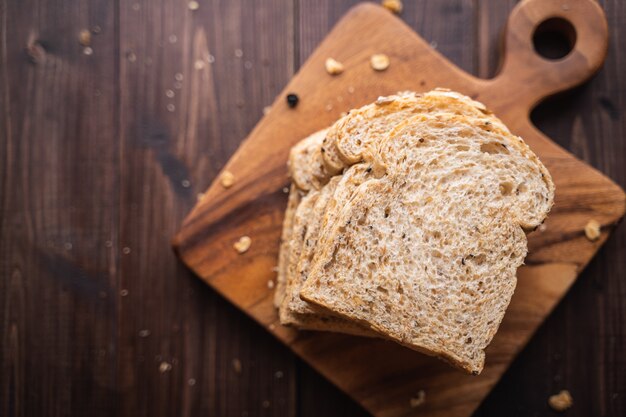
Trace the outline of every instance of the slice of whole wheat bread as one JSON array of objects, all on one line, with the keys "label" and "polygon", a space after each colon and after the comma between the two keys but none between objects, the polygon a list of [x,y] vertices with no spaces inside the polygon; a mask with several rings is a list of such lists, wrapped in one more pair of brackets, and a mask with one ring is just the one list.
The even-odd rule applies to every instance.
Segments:
[{"label": "slice of whole wheat bread", "polygon": [[276,285],[273,302],[276,309],[280,306],[285,294],[285,288],[291,241],[291,234],[295,212],[302,198],[309,190],[322,188],[322,182],[317,178],[325,176],[321,172],[323,165],[315,154],[320,152],[321,144],[325,137],[327,128],[314,133],[298,142],[290,151],[288,162],[288,172],[292,182],[290,188],[287,206],[283,223],[277,270]]},{"label": "slice of whole wheat bread", "polygon": [[303,193],[296,185],[291,183],[286,210],[282,229],[278,263],[276,283],[273,303],[276,308],[280,306],[285,295],[286,273],[289,257],[291,239],[291,235],[293,228],[293,222],[296,209],[302,198]]},{"label": "slice of whole wheat bread", "polygon": [[[371,151],[371,146],[379,143],[386,134],[397,124],[416,114],[433,114],[441,112],[480,117],[492,117],[490,113],[483,104],[473,100],[466,96],[446,89],[436,89],[426,93],[400,92],[394,95],[380,98],[375,102],[353,110],[334,124],[328,131],[321,145],[324,162],[326,168],[323,174],[339,172],[346,167],[363,160],[365,153]],[[494,124],[502,122],[493,117]]]},{"label": "slice of whole wheat bread", "polygon": [[302,190],[308,191],[321,188],[328,180],[330,176],[326,172],[325,166],[321,154],[321,147],[326,135],[328,129],[324,129],[314,133],[300,141],[291,149],[288,162],[288,168],[290,176],[295,184]]},{"label": "slice of whole wheat bread", "polygon": [[[324,243],[318,246],[309,275],[300,293],[303,299],[370,328],[413,349],[443,358],[468,372],[479,373],[484,365],[484,350],[496,332],[516,285],[516,271],[526,255],[527,245],[524,229],[533,229],[544,220],[553,202],[554,186],[547,170],[522,140],[510,134],[503,125],[492,117],[473,117],[441,112],[435,115],[420,114],[402,122],[368,153],[362,155],[364,165],[374,166],[373,175],[355,188],[328,226]],[[335,194],[342,192],[338,184]]]},{"label": "slice of whole wheat bread", "polygon": [[[292,229],[289,244],[289,251],[287,255],[284,292],[279,309],[279,316],[281,324],[294,326],[308,330],[321,330],[340,332],[356,335],[373,335],[373,332],[363,328],[357,324],[338,317],[313,307],[306,309],[297,305],[298,300],[302,305],[306,303],[299,300],[299,292],[302,285],[302,280],[297,268],[301,254],[306,247],[308,243],[306,238],[311,227],[317,227],[311,221],[317,217],[313,214],[317,210],[323,210],[340,177],[336,177],[320,190],[312,190],[305,196],[301,200],[295,211],[292,222]],[[292,305],[300,307],[296,310],[292,309]]]}]

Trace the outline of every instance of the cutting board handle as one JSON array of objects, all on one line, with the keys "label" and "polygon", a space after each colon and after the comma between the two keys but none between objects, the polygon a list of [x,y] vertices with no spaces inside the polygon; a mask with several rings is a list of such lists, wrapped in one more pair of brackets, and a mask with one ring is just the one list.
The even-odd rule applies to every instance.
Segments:
[{"label": "cutting board handle", "polygon": [[[516,6],[509,17],[505,33],[505,50],[500,73],[489,82],[495,84],[490,90],[500,96],[494,98],[501,102],[531,109],[545,97],[581,84],[592,76],[601,66],[606,56],[608,44],[608,29],[605,13],[595,0],[524,0]],[[568,40],[572,49],[566,56],[556,59],[550,59],[542,56],[536,51],[533,40],[534,35],[542,32],[548,36],[556,32]]]}]

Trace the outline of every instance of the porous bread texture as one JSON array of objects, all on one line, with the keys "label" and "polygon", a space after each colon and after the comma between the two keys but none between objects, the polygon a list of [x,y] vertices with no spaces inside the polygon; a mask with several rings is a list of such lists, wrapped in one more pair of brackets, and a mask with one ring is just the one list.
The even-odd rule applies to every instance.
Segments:
[{"label": "porous bread texture", "polygon": [[312,262],[311,270],[300,294],[303,299],[370,328],[410,348],[443,358],[468,372],[479,374],[484,365],[484,351],[496,332],[516,286],[516,272],[528,251],[524,229],[532,229],[543,221],[553,203],[554,186],[547,170],[522,140],[510,134],[506,128],[492,117],[471,117],[442,112],[438,114],[420,114],[402,122],[369,154],[364,154],[365,162],[352,167],[344,175],[359,165],[379,165],[382,175],[372,176],[357,187],[328,228],[328,233]]},{"label": "porous bread texture", "polygon": [[296,209],[299,204],[303,194],[301,190],[298,189],[296,185],[291,183],[286,210],[282,229],[278,263],[276,283],[273,303],[276,308],[280,306],[285,295],[286,273],[289,258],[291,235],[293,228],[293,222]]},{"label": "porous bread texture", "polygon": [[294,267],[293,274],[289,274],[287,282],[287,289],[284,301],[287,311],[300,314],[317,314],[320,309],[315,309],[305,302],[300,299],[299,294],[301,288],[308,275],[310,262],[315,254],[319,236],[319,230],[326,207],[334,192],[337,185],[340,180],[340,176],[335,176],[319,191],[319,195],[312,210],[308,214],[306,225],[302,230],[302,234],[299,234],[297,229],[295,239],[301,240],[301,249],[298,257],[290,267]]},{"label": "porous bread texture", "polygon": [[290,311],[287,309],[290,299],[289,295],[292,289],[298,261],[301,253],[308,225],[308,221],[320,195],[320,190],[313,190],[304,196],[297,207],[294,216],[286,268],[284,296],[279,307],[279,317],[282,324],[291,324],[291,320]]},{"label": "porous bread texture", "polygon": [[289,241],[288,252],[280,265],[286,267],[284,289],[279,308],[279,317],[282,325],[293,325],[302,329],[334,331],[358,335],[374,335],[371,331],[363,328],[357,324],[335,316],[314,307],[309,307],[299,297],[299,292],[306,275],[301,275],[298,268],[300,265],[299,261],[303,256],[309,256],[306,251],[311,249],[310,245],[314,245],[313,239],[317,238],[318,219],[322,216],[316,212],[322,213],[340,178],[336,177],[320,190],[313,190],[302,198],[293,215],[291,235]]},{"label": "porous bread texture", "polygon": [[363,160],[366,153],[373,151],[372,147],[379,143],[390,131],[394,126],[412,116],[418,114],[454,113],[452,114],[491,118],[494,124],[498,124],[505,128],[498,119],[492,116],[483,104],[473,100],[466,96],[446,89],[436,89],[426,93],[420,94],[412,92],[401,92],[391,96],[381,97],[375,102],[353,110],[336,122],[328,131],[322,143],[322,151],[326,173],[337,173],[346,167],[359,162]]},{"label": "porous bread texture", "polygon": [[291,149],[288,162],[288,170],[290,176],[299,189],[306,191],[320,189],[328,180],[330,176],[326,173],[326,169],[321,154],[321,148],[328,129],[323,129],[312,134],[299,142]]}]

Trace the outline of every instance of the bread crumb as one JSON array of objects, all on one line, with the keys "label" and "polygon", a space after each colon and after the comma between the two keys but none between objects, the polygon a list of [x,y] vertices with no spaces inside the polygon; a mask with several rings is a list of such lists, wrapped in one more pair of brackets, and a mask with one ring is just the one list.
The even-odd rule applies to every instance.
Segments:
[{"label": "bread crumb", "polygon": [[344,71],[344,67],[343,64],[336,60],[332,58],[327,58],[325,62],[325,67],[327,72],[332,75],[336,75],[340,74]]},{"label": "bread crumb", "polygon": [[196,384],[196,379],[192,378],[189,378],[187,382],[189,386],[195,386]]},{"label": "bread crumb", "polygon": [[84,46],[89,46],[91,43],[91,32],[85,29],[80,31],[78,38],[80,44]]},{"label": "bread crumb", "polygon": [[202,60],[196,60],[194,64],[194,68],[197,70],[202,70],[205,66],[205,62]]},{"label": "bread crumb", "polygon": [[130,254],[131,252],[131,248],[129,247],[125,247],[122,249],[122,253],[126,255]]},{"label": "bread crumb", "polygon": [[203,193],[198,193],[197,196],[197,201],[201,201],[204,197],[205,194]]},{"label": "bread crumb", "polygon": [[409,402],[410,402],[411,409],[412,408],[416,408],[422,405],[425,401],[426,395],[424,390],[420,390],[417,394],[417,395],[411,398]]},{"label": "bread crumb", "polygon": [[121,290],[120,291],[120,296],[124,297],[128,296],[129,292],[127,289],[123,289]]},{"label": "bread crumb", "polygon": [[586,237],[591,241],[595,241],[596,240],[600,237],[601,233],[601,226],[597,221],[592,219],[586,225],[584,229]]},{"label": "bread crumb", "polygon": [[282,379],[284,375],[282,371],[278,370],[279,371],[276,371],[274,375],[276,379]]},{"label": "bread crumb", "polygon": [[243,57],[243,53],[242,49],[235,49],[234,53],[236,58],[241,58]]},{"label": "bread crumb", "polygon": [[272,324],[269,324],[268,328],[270,331],[274,331],[276,329],[276,325],[274,323],[270,323]]},{"label": "bread crumb", "polygon": [[241,254],[247,252],[251,245],[251,238],[248,236],[242,236],[237,242],[233,244],[233,248],[238,252]]},{"label": "bread crumb", "polygon": [[392,103],[396,100],[395,99],[393,96],[379,96],[375,103],[375,104],[380,106]]},{"label": "bread crumb", "polygon": [[273,289],[275,285],[273,280],[269,279],[271,280],[268,280],[267,285],[268,289]]},{"label": "bread crumb", "polygon": [[220,180],[221,184],[224,188],[229,188],[234,184],[235,178],[233,174],[229,171],[224,171],[221,176]]},{"label": "bread crumb", "polygon": [[551,408],[557,411],[565,411],[573,405],[573,400],[569,391],[565,390],[561,390],[558,394],[550,396],[548,402]]},{"label": "bread crumb", "polygon": [[331,103],[329,103],[325,106],[325,110],[328,112],[332,111],[333,107]]},{"label": "bread crumb", "polygon": [[266,115],[270,112],[271,108],[271,106],[265,106],[263,109],[263,114]]},{"label": "bread crumb", "polygon": [[401,13],[403,9],[403,5],[401,0],[383,0],[382,2],[382,6],[388,10],[396,14],[400,14]]},{"label": "bread crumb", "polygon": [[382,71],[386,70],[389,66],[390,64],[390,60],[388,56],[384,54],[375,54],[371,56],[370,63],[372,68],[377,71]]},{"label": "bread crumb", "polygon": [[196,1],[190,1],[188,4],[188,6],[189,10],[194,11],[198,10],[199,8],[199,3]]},{"label": "bread crumb", "polygon": [[233,369],[235,373],[240,374],[242,373],[242,366],[241,362],[238,358],[234,358],[232,362]]},{"label": "bread crumb", "polygon": [[90,47],[85,47],[83,50],[83,52],[84,54],[89,56],[93,54],[93,49]]},{"label": "bread crumb", "polygon": [[138,334],[139,337],[144,338],[149,337],[151,333],[150,330],[146,329],[143,329],[139,331]]},{"label": "bread crumb", "polygon": [[284,192],[282,193],[288,194],[289,192],[289,188],[287,187],[283,187],[282,191]]},{"label": "bread crumb", "polygon": [[170,363],[163,361],[159,366],[159,372],[163,373],[168,372],[172,369],[172,365]]}]

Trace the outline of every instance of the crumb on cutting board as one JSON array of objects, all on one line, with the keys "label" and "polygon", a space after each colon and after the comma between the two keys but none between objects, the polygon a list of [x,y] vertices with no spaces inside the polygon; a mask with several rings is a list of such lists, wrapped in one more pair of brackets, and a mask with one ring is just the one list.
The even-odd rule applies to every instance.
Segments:
[{"label": "crumb on cutting board", "polygon": [[238,252],[241,254],[247,252],[251,245],[251,238],[248,236],[241,236],[238,241],[234,243],[233,248]]},{"label": "crumb on cutting board", "polygon": [[375,54],[371,56],[370,61],[371,66],[374,70],[378,71],[382,71],[386,70],[389,66],[390,64],[390,60],[388,56],[384,54]]},{"label": "crumb on cutting board", "polygon": [[601,225],[595,220],[593,219],[588,221],[588,222],[585,226],[584,231],[586,236],[590,241],[594,241],[598,239],[601,235]]}]

